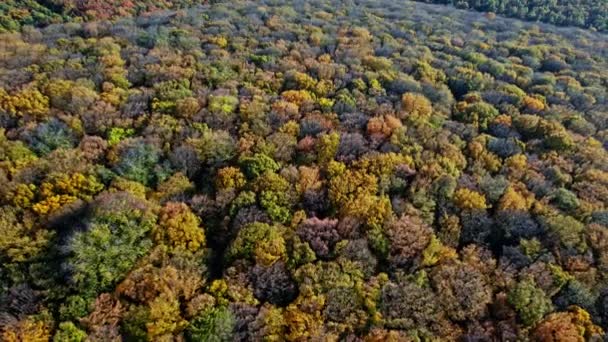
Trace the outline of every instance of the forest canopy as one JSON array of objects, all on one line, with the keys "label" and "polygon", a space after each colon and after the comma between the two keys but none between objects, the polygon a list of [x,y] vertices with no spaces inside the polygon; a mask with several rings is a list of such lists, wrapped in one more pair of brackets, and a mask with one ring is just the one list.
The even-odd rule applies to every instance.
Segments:
[{"label": "forest canopy", "polygon": [[[8,1],[0,5],[3,13],[19,19],[0,38],[0,341],[497,341],[600,341],[608,328],[608,35],[589,30],[538,24],[405,0],[234,1],[222,3],[151,1],[78,1],[66,12],[68,1]],[[79,5],[119,5],[122,11],[90,21]]]}]

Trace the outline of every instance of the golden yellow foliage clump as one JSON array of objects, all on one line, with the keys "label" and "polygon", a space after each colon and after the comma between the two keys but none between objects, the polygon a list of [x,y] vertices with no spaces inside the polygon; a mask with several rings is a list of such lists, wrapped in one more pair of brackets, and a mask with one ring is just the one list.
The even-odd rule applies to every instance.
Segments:
[{"label": "golden yellow foliage clump", "polygon": [[424,95],[412,93],[407,93],[403,94],[402,99],[402,108],[405,113],[412,115],[412,114],[421,116],[422,117],[427,117],[431,114],[433,109],[431,103]]},{"label": "golden yellow foliage clump", "polygon": [[20,91],[13,95],[9,95],[3,88],[0,88],[0,109],[17,116],[29,115],[40,116],[47,114],[49,110],[49,99],[37,89],[33,87],[29,87]]},{"label": "golden yellow foliage clump", "polygon": [[180,303],[171,293],[163,293],[150,303],[149,321],[146,325],[148,337],[152,340],[158,340],[164,337],[171,338],[175,332],[181,331],[187,326],[187,322],[180,316]]},{"label": "golden yellow foliage clump", "polygon": [[454,201],[456,205],[460,208],[464,210],[468,210],[483,209],[487,208],[486,200],[484,195],[472,190],[465,188],[461,188],[456,190],[454,194]]},{"label": "golden yellow foliage clump", "polygon": [[37,321],[29,317],[21,321],[5,328],[1,336],[1,340],[7,342],[46,342],[50,340],[51,336],[51,330],[49,325],[42,321]]},{"label": "golden yellow foliage clump", "polygon": [[233,167],[225,167],[218,170],[216,178],[215,183],[217,189],[226,189],[230,188],[239,189],[246,184],[246,179],[244,175],[239,168]]},{"label": "golden yellow foliage clump", "polygon": [[310,92],[305,90],[288,90],[284,92],[281,95],[284,100],[297,105],[298,106],[300,106],[305,103],[313,100],[313,98]]},{"label": "golden yellow foliage clump", "polygon": [[506,190],[502,196],[499,201],[498,208],[501,210],[513,210],[526,211],[530,209],[534,201],[533,195],[529,194],[525,194],[528,196],[525,196],[513,186],[509,186]]},{"label": "golden yellow foliage clump", "polygon": [[200,220],[185,203],[168,202],[161,210],[159,214],[159,220],[158,224],[152,232],[154,240],[158,243],[164,243],[173,248],[183,248],[194,252],[205,246],[206,240],[204,231],[200,225]]},{"label": "golden yellow foliage clump", "polygon": [[525,96],[523,100],[523,104],[526,109],[530,112],[535,112],[533,113],[539,112],[545,109],[545,104],[542,100],[535,97],[527,96]]},{"label": "golden yellow foliage clump", "polygon": [[92,175],[86,176],[80,173],[75,173],[71,175],[62,174],[51,177],[49,180],[42,183],[39,188],[39,195],[42,199],[31,208],[40,215],[44,215],[52,212],[65,205],[73,202],[79,198],[86,200],[90,200],[92,196],[102,190],[104,186]]}]

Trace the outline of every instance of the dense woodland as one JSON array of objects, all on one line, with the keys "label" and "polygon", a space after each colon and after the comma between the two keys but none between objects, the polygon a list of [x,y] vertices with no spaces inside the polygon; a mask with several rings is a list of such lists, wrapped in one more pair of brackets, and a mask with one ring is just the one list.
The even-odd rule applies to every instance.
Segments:
[{"label": "dense woodland", "polygon": [[109,19],[113,19],[143,15],[163,10],[188,8],[195,5],[207,3],[207,0],[1,0],[0,5],[0,32],[13,31],[18,31],[25,25],[40,27],[58,23],[95,21]]},{"label": "dense woodland", "polygon": [[116,20],[32,27],[0,35],[0,340],[7,341],[537,341],[602,341],[608,320],[608,36],[589,31],[490,17],[442,6],[396,0],[320,0],[293,2],[268,0],[230,2]]},{"label": "dense woodland", "polygon": [[505,16],[527,20],[536,21],[565,26],[576,26],[608,32],[608,1],[604,0],[420,0],[428,3],[447,4],[463,9],[473,9],[479,11],[497,13]]},{"label": "dense woodland", "polygon": [[[226,0],[3,0],[0,4],[0,32],[7,31],[18,31],[25,25],[31,25],[39,27],[55,23],[92,21],[146,15],[162,10],[190,8],[196,5],[219,2],[231,2]],[[455,6],[456,8],[476,10],[525,20],[542,22],[564,26],[575,26],[608,32],[608,1],[604,0],[416,0],[423,2]]]}]

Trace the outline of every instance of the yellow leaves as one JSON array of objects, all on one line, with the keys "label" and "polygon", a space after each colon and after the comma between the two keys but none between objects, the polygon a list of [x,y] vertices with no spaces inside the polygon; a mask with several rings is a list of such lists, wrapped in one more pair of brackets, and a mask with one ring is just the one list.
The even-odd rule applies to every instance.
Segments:
[{"label": "yellow leaves", "polygon": [[149,317],[149,321],[146,325],[148,336],[151,340],[156,340],[166,335],[172,336],[176,332],[183,330],[188,324],[185,320],[181,318],[180,304],[178,300],[169,294],[163,293],[150,303]]},{"label": "yellow leaves", "polygon": [[286,337],[288,341],[297,341],[314,339],[314,337],[319,335],[323,322],[320,310],[325,306],[325,297],[322,295],[315,295],[310,291],[306,291],[297,298],[295,302],[289,305],[284,312],[284,319],[287,326],[287,330]]},{"label": "yellow leaves", "polygon": [[378,191],[377,180],[375,176],[360,170],[350,171],[352,170],[345,170],[344,172],[330,180],[329,187],[329,197],[333,204],[339,206],[355,199],[365,194],[372,195]]},{"label": "yellow leaves", "polygon": [[258,305],[258,301],[250,290],[238,282],[234,283],[232,282],[228,283],[225,279],[217,279],[212,282],[209,288],[209,292],[216,300],[218,306],[227,305],[233,302],[240,302],[252,305]]},{"label": "yellow leaves", "polygon": [[113,84],[109,82],[104,82],[102,86],[103,91],[100,95],[100,99],[105,102],[110,104],[116,107],[120,105],[128,96],[128,91],[122,88],[118,87]]},{"label": "yellow leaves", "polygon": [[313,101],[313,97],[312,95],[309,91],[303,90],[287,90],[282,93],[281,96],[285,101],[292,103],[298,106],[299,107],[304,103]]},{"label": "yellow leaves", "polygon": [[0,128],[0,170],[4,170],[8,174],[12,176],[16,175],[19,171],[21,169],[37,159],[37,157],[22,141],[11,141],[6,138],[4,128]]},{"label": "yellow leaves", "polygon": [[321,135],[318,140],[317,148],[318,164],[325,165],[333,160],[338,150],[340,139],[340,135],[335,132],[330,133]]},{"label": "yellow leaves", "polygon": [[9,325],[3,329],[2,337],[1,339],[6,342],[48,342],[51,338],[51,329],[49,325],[42,321],[38,321],[31,317],[28,317],[21,321],[11,325]]},{"label": "yellow leaves", "polygon": [[217,175],[215,180],[215,184],[217,189],[227,189],[231,188],[238,189],[242,188],[246,183],[246,179],[244,175],[239,168],[233,167],[225,167],[218,170]]},{"label": "yellow leaves", "polygon": [[[501,198],[500,198],[498,206],[499,210],[507,210],[524,211],[528,211],[531,207],[534,202],[534,197],[531,193],[527,193],[526,196],[522,195],[521,190],[517,191],[514,186],[510,185],[505,191]],[[520,186],[521,189],[523,186]]]},{"label": "yellow leaves", "polygon": [[484,195],[472,190],[465,188],[461,188],[456,190],[454,194],[454,203],[460,208],[464,210],[468,210],[485,209],[487,208],[486,200]]},{"label": "yellow leaves", "polygon": [[260,312],[264,313],[264,329],[262,339],[263,337],[263,341],[272,342],[278,342],[284,340],[285,321],[283,315],[283,309],[267,304],[266,304],[261,308]]},{"label": "yellow leaves", "polygon": [[286,257],[287,253],[285,242],[283,238],[277,238],[273,239],[266,239],[259,242],[255,247],[254,252],[254,256],[256,264],[260,264],[266,266],[270,266],[275,262],[281,259]]},{"label": "yellow leaves", "polygon": [[86,176],[80,173],[75,173],[70,176],[63,174],[53,176],[47,181],[41,184],[39,190],[40,201],[33,205],[32,209],[39,215],[46,215],[56,210],[65,205],[73,202],[79,198],[86,200],[90,200],[94,194],[100,192],[103,188],[103,184],[99,183],[93,175]]},{"label": "yellow leaves", "polygon": [[117,192],[124,191],[129,193],[140,199],[146,199],[146,186],[136,181],[132,181],[121,177],[117,177],[112,180],[109,191],[112,192]]},{"label": "yellow leaves", "polygon": [[428,117],[432,112],[432,105],[430,101],[423,95],[414,93],[406,93],[402,95],[402,108],[405,113],[409,115],[415,115],[423,117]]},{"label": "yellow leaves", "polygon": [[161,210],[159,214],[159,219],[158,226],[154,229],[152,233],[154,240],[158,243],[164,243],[173,248],[183,248],[188,250],[194,252],[205,246],[205,235],[203,229],[199,226],[200,222],[199,218],[194,214],[186,204],[182,203],[168,202]]},{"label": "yellow leaves", "polygon": [[534,113],[540,112],[546,108],[546,106],[543,100],[537,97],[527,96],[525,96],[523,100],[523,105],[527,111]]},{"label": "yellow leaves", "polygon": [[487,142],[487,137],[482,135],[476,138],[467,145],[467,149],[470,157],[474,160],[474,163],[479,163],[485,169],[492,172],[497,172],[500,168],[502,164],[501,160],[498,156],[491,152],[487,150],[485,146]]},{"label": "yellow leaves", "polygon": [[515,170],[525,170],[527,166],[527,157],[523,154],[517,154],[510,157],[505,160],[505,166],[510,169]]},{"label": "yellow leaves", "polygon": [[376,226],[381,225],[392,215],[392,207],[389,198],[385,196],[362,195],[354,200],[345,203],[341,208],[341,214],[344,216],[350,216],[358,218],[366,222],[370,226]]},{"label": "yellow leaves", "polygon": [[314,91],[317,96],[324,97],[328,96],[335,91],[335,88],[333,83],[329,80],[320,80],[316,85]]},{"label": "yellow leaves", "polygon": [[54,211],[58,209],[64,205],[71,203],[77,199],[77,197],[69,195],[53,195],[48,197],[37,203],[32,207],[33,211],[40,215],[45,215]]},{"label": "yellow leaves", "polygon": [[315,88],[316,84],[317,83],[315,79],[308,75],[308,74],[297,71],[293,73],[293,81],[295,81],[296,85],[299,89],[309,90],[313,90]]},{"label": "yellow leaves", "polygon": [[300,126],[298,122],[294,120],[289,121],[279,128],[279,133],[283,133],[296,137],[299,135],[300,131]]},{"label": "yellow leaves", "polygon": [[449,259],[455,259],[457,256],[456,250],[450,247],[443,245],[439,239],[433,234],[429,243],[422,253],[422,266],[426,267],[435,265],[441,261]]},{"label": "yellow leaves", "polygon": [[15,95],[10,95],[2,88],[0,88],[0,109],[17,116],[31,115],[36,116],[42,116],[48,112],[49,108],[49,99],[45,96],[37,89],[31,86],[19,91]]},{"label": "yellow leaves", "polygon": [[385,175],[389,175],[395,172],[396,168],[400,166],[406,166],[410,168],[414,167],[413,157],[391,152],[387,153],[377,154],[366,156],[354,162],[353,165],[356,168],[361,169],[378,177]]},{"label": "yellow leaves", "polygon": [[212,43],[223,49],[224,47],[225,49],[228,45],[228,41],[225,37],[221,36],[211,37],[210,42]]},{"label": "yellow leaves", "polygon": [[32,202],[35,196],[36,186],[33,184],[28,184],[20,183],[11,191],[7,195],[7,200],[15,206],[21,208],[29,208],[32,204]]},{"label": "yellow leaves", "polygon": [[17,215],[16,210],[5,207],[0,209],[0,253],[5,255],[11,262],[24,262],[41,253],[47,245],[49,241],[53,237],[54,233],[45,229],[40,229],[26,219],[20,219]]},{"label": "yellow leaves", "polygon": [[75,195],[81,195],[80,197],[88,200],[92,197],[91,195],[95,194],[103,189],[103,184],[99,183],[95,177],[91,175],[87,176],[80,173],[75,173],[70,176],[64,175],[60,176],[56,181],[55,186],[56,190],[60,192]]}]

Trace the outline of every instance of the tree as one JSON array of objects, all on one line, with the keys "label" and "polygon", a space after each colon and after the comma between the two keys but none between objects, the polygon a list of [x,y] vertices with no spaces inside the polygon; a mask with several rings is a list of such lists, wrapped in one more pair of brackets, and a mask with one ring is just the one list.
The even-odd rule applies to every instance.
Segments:
[{"label": "tree", "polygon": [[65,249],[68,254],[63,266],[69,271],[71,282],[76,290],[87,295],[93,295],[101,291],[108,290],[128,272],[138,259],[150,249],[151,242],[147,237],[148,232],[156,225],[156,216],[147,203],[123,192],[101,194],[95,201],[89,217],[85,222],[85,230],[75,232],[68,240]]},{"label": "tree", "polygon": [[200,220],[185,203],[167,202],[160,211],[158,217],[158,225],[153,228],[152,235],[156,243],[165,243],[173,248],[183,248],[193,252],[205,247],[205,234],[203,229],[200,225]]},{"label": "tree", "polygon": [[187,334],[188,340],[193,341],[228,342],[232,341],[235,322],[233,315],[229,309],[225,307],[215,307],[207,310],[198,315],[190,324],[187,330]]},{"label": "tree", "polygon": [[392,221],[386,228],[386,232],[390,245],[388,259],[392,266],[396,268],[406,267],[412,264],[415,258],[419,256],[429,243],[431,239],[432,229],[418,217],[412,216],[403,216],[396,220]]},{"label": "tree", "polygon": [[19,220],[18,213],[14,208],[8,206],[4,206],[0,208],[0,255],[12,262],[25,262],[36,257],[45,250],[55,234],[51,231],[44,229],[38,229],[30,223]]},{"label": "tree", "polygon": [[582,251],[586,250],[587,246],[583,234],[585,227],[582,223],[571,216],[559,215],[553,215],[555,216],[544,217],[542,221],[544,227],[560,244],[567,248],[575,248]]},{"label": "tree", "polygon": [[486,200],[484,195],[472,190],[465,188],[461,188],[456,190],[454,194],[454,201],[456,205],[460,208],[464,210],[478,210],[487,208]]},{"label": "tree", "polygon": [[260,222],[254,222],[245,226],[239,231],[237,236],[229,247],[227,256],[230,261],[239,258],[253,258],[265,265],[270,265],[283,257],[286,252],[285,241],[282,235],[282,228],[278,226],[272,226],[268,224]]},{"label": "tree", "polygon": [[33,150],[37,152],[40,155],[46,155],[58,148],[64,148],[66,149],[71,148],[75,145],[76,137],[72,130],[64,123],[54,118],[46,122],[41,124],[32,132],[26,138]]},{"label": "tree", "polygon": [[589,313],[578,307],[574,306],[569,308],[567,312],[559,312],[550,314],[533,329],[532,336],[535,340],[551,342],[564,341],[584,341],[596,339],[603,335],[602,329],[594,324],[591,319]]},{"label": "tree", "polygon": [[526,239],[541,236],[542,230],[539,225],[535,222],[529,213],[525,211],[501,211],[496,214],[495,220],[498,227],[503,233],[505,238],[518,240],[526,237]]},{"label": "tree", "polygon": [[216,188],[221,189],[227,189],[232,188],[239,189],[243,187],[246,183],[246,179],[242,172],[238,168],[232,167],[225,167],[218,170],[217,175],[215,181]]},{"label": "tree", "polygon": [[318,257],[325,259],[329,258],[333,251],[335,244],[340,240],[340,236],[337,230],[338,220],[326,219],[322,220],[315,217],[306,220],[300,224],[296,232],[301,239],[307,242]]},{"label": "tree", "polygon": [[411,115],[420,116],[418,117],[426,118],[430,116],[432,112],[432,105],[430,101],[424,96],[420,94],[412,93],[406,93],[402,95],[401,101],[403,110],[406,114]]},{"label": "tree", "polygon": [[382,289],[379,305],[385,325],[390,328],[404,330],[409,330],[418,329],[424,334],[426,329],[428,333],[438,333],[444,330],[444,326],[448,324],[444,313],[438,300],[433,291],[428,288],[421,287],[411,282],[394,283],[388,282]]},{"label": "tree", "polygon": [[559,122],[554,121],[540,120],[537,129],[538,134],[542,137],[544,145],[548,148],[558,151],[565,151],[570,149],[574,147],[574,142],[570,134]]},{"label": "tree", "polygon": [[60,322],[58,329],[55,333],[53,337],[53,342],[82,342],[86,341],[87,337],[86,332],[80,329],[72,322]]},{"label": "tree", "polygon": [[37,89],[30,86],[18,92],[13,95],[9,95],[4,88],[0,88],[0,109],[11,114],[18,116],[31,115],[41,117],[47,114],[49,110],[49,99],[45,96]]},{"label": "tree", "polygon": [[488,103],[482,102],[475,102],[473,103],[463,102],[456,103],[455,114],[456,119],[463,122],[472,124],[484,130],[487,129],[488,125],[499,113],[497,109]]},{"label": "tree", "polygon": [[206,122],[210,124],[213,127],[228,127],[235,120],[237,116],[235,110],[238,108],[239,102],[238,98],[228,95],[223,95],[215,96],[211,95],[208,100],[208,105],[207,109],[211,112],[211,115],[206,118]]},{"label": "tree", "polygon": [[509,303],[514,307],[523,323],[527,326],[533,325],[539,321],[549,312],[553,310],[553,307],[551,301],[543,291],[537,287],[533,280],[525,279],[516,284],[514,288],[509,292],[508,299]]},{"label": "tree", "polygon": [[267,171],[277,172],[281,166],[271,158],[264,154],[256,154],[250,157],[242,157],[239,161],[243,167],[246,175],[250,178],[255,178]]},{"label": "tree", "polygon": [[492,289],[486,281],[485,276],[476,268],[468,264],[455,262],[442,264],[437,267],[432,271],[430,276],[432,285],[436,292],[441,304],[450,318],[456,321],[474,320],[484,316],[487,311],[487,305],[491,303],[492,297]]},{"label": "tree", "polygon": [[285,306],[293,301],[297,296],[297,288],[295,283],[292,279],[286,267],[284,262],[279,261],[269,266],[257,265],[252,269],[250,277],[254,287],[254,294],[259,300],[279,306]]},{"label": "tree", "polygon": [[127,179],[139,182],[145,185],[153,184],[159,178],[157,173],[155,172],[160,160],[160,151],[154,146],[141,141],[135,141],[123,147],[118,161],[114,167],[115,172],[119,175]]},{"label": "tree", "polygon": [[9,325],[4,328],[1,336],[3,341],[11,342],[28,341],[40,342],[45,341],[49,341],[51,337],[51,328],[47,322],[35,318],[35,316],[31,316]]}]

